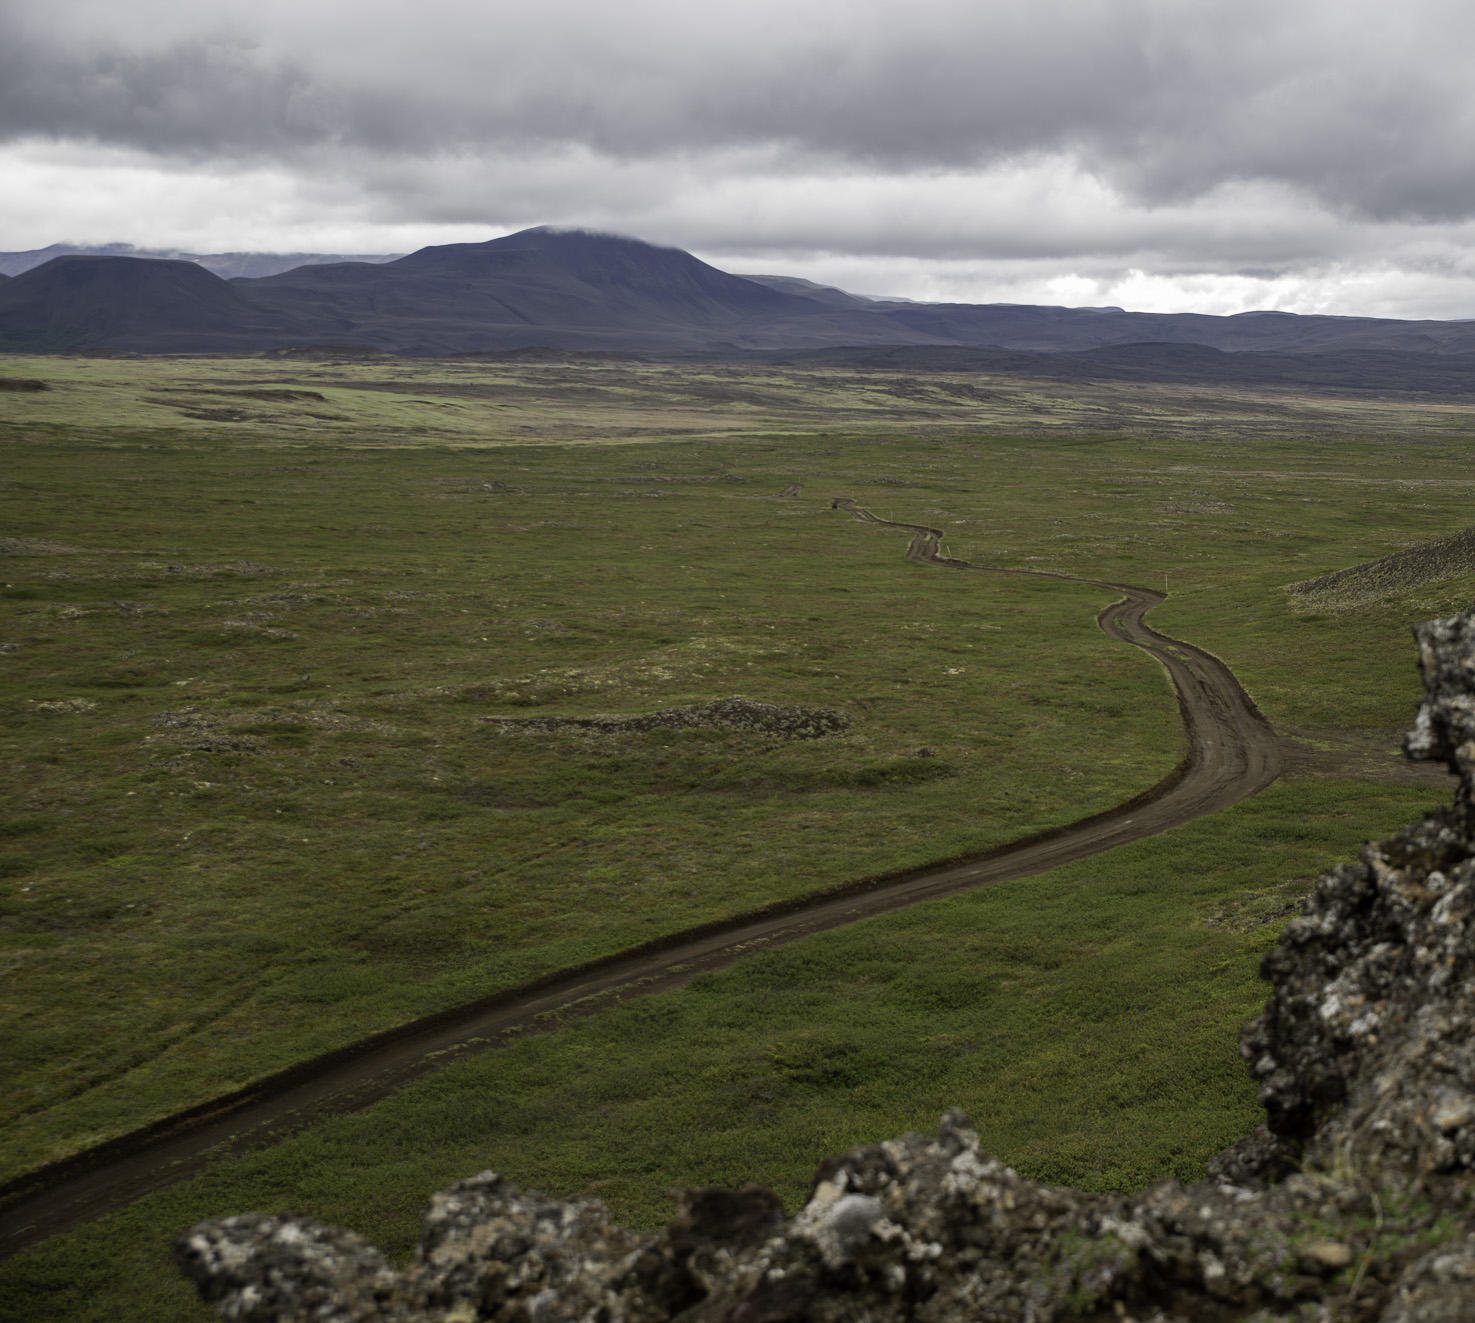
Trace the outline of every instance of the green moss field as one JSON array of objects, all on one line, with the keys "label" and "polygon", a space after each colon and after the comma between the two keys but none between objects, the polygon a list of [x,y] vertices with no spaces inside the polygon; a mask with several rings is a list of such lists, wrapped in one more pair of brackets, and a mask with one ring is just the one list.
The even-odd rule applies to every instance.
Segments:
[{"label": "green moss field", "polygon": [[[1335,612],[1308,612],[1283,587],[1464,528],[1475,505],[1475,415],[1459,404],[1026,382],[934,374],[909,394],[900,376],[674,364],[295,363],[261,359],[10,359],[0,374],[44,379],[49,391],[0,392],[1,1053],[0,1178],[11,1177],[376,1031],[680,929],[861,878],[978,851],[1104,809],[1155,784],[1184,754],[1175,694],[1150,656],[1104,637],[1094,620],[1114,595],[1086,584],[936,569],[904,560],[906,537],[831,508],[843,496],[881,516],[942,528],[950,557],[1166,589],[1148,623],[1223,657],[1285,741],[1287,775],[1237,808],[1071,866],[816,935],[445,1068],[382,1102],[211,1170],[0,1266],[3,1318],[181,1320],[213,1317],[171,1274],[168,1237],[201,1216],[290,1209],[350,1226],[406,1254],[431,1191],[488,1166],[557,1195],[598,1195],[633,1225],[660,1225],[675,1185],[766,1181],[794,1208],[826,1154],[968,1110],[989,1149],[1029,1176],[1105,1190],[1185,1177],[1259,1120],[1235,1037],[1264,999],[1255,966],[1314,875],[1449,797],[1445,777],[1396,756],[1420,692],[1409,626],[1470,603],[1475,574],[1450,576]],[[846,728],[816,740],[707,728],[634,731],[503,727],[503,718],[635,716],[731,697],[838,712]]]}]

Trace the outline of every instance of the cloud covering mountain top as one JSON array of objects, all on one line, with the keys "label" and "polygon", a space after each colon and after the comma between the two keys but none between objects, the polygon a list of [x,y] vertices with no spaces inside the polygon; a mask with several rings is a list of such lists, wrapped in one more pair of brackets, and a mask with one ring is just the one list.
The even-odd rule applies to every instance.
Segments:
[{"label": "cloud covering mountain top", "polygon": [[[1313,310],[1459,315],[1475,309],[1468,252],[1475,214],[1475,11],[1440,0],[1191,3],[1186,0],[760,0],[727,12],[673,0],[549,0],[537,6],[428,0],[409,7],[376,0],[218,0],[207,7],[175,0],[12,0],[0,14],[0,164],[20,189],[0,210],[0,248],[113,239],[187,247],[401,249],[434,240],[476,239],[541,221],[598,224],[668,239],[720,259],[764,257],[766,267],[860,288],[918,296],[1065,298],[1233,311],[1260,301]],[[113,231],[102,233],[101,194],[124,202]]]}]

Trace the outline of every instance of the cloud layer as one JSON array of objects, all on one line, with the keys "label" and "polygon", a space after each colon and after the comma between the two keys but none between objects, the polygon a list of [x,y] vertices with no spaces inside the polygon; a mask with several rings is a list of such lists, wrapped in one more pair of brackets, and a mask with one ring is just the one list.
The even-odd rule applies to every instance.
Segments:
[{"label": "cloud layer", "polygon": [[13,185],[0,202],[0,246],[117,239],[207,247],[408,247],[546,222],[610,225],[754,268],[848,273],[926,298],[1066,294],[1305,305],[1335,310],[1475,315],[1475,269],[1466,258],[1475,215],[1475,10],[1438,0],[1270,3],[1265,0],[758,0],[727,13],[681,0],[545,0],[537,6],[420,0],[413,7],[376,0],[219,0],[207,6],[175,0],[12,0],[0,14],[0,169]]}]

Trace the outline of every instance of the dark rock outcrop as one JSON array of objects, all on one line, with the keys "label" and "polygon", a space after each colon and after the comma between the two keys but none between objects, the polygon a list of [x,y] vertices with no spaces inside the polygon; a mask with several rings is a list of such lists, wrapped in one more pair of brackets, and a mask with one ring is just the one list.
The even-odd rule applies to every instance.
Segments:
[{"label": "dark rock outcrop", "polygon": [[305,1220],[250,1216],[203,1223],[178,1237],[178,1263],[228,1320],[435,1323],[598,1321],[602,1323],[830,1323],[902,1320],[993,1323],[1077,1319],[1212,1323],[1230,1319],[1442,1323],[1475,1319],[1475,850],[1475,612],[1417,630],[1427,697],[1405,747],[1412,758],[1444,760],[1462,779],[1455,803],[1325,875],[1262,966],[1273,992],[1263,1015],[1244,1030],[1241,1048],[1261,1089],[1267,1124],[1209,1163],[1208,1180],[1188,1187],[1169,1180],[1132,1196],[1099,1196],[1030,1182],[981,1152],[967,1118],[951,1112],[933,1138],[914,1135],[860,1148],[822,1164],[808,1205],[787,1222],[765,1189],[689,1191],[672,1226],[652,1236],[618,1230],[597,1202],[553,1203],[486,1172],[434,1198],[416,1261],[401,1273],[358,1237]]}]

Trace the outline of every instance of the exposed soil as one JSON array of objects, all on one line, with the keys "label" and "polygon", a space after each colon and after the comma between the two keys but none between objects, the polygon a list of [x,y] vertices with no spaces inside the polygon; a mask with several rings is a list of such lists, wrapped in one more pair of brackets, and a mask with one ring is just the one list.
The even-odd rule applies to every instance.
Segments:
[{"label": "exposed soil", "polygon": [[880,519],[845,498],[832,504],[863,521],[910,531],[907,559],[960,572],[1008,573],[1092,583],[1122,595],[1097,618],[1108,636],[1148,651],[1164,666],[1177,689],[1189,750],[1182,762],[1156,786],[1112,809],[983,853],[851,884],[675,934],[368,1038],[0,1186],[0,1258],[103,1215],[233,1155],[266,1146],[329,1115],[361,1109],[455,1059],[635,996],[681,986],[701,971],[726,967],[752,951],[965,890],[1040,873],[1228,807],[1267,786],[1284,768],[1280,741],[1224,663],[1201,649],[1163,636],[1146,626],[1142,618],[1164,595],[1147,589],[1047,572],[980,567],[940,556],[941,530]]},{"label": "exposed soil", "polygon": [[1286,775],[1290,777],[1337,778],[1403,785],[1425,785],[1447,794],[1451,787],[1451,775],[1444,766],[1430,762],[1414,762],[1403,755],[1401,745],[1407,728],[1405,724],[1385,729],[1336,728],[1322,727],[1281,731]]}]

